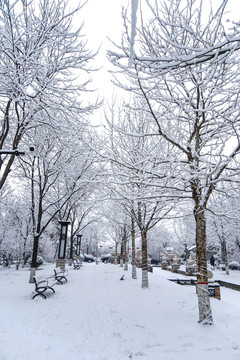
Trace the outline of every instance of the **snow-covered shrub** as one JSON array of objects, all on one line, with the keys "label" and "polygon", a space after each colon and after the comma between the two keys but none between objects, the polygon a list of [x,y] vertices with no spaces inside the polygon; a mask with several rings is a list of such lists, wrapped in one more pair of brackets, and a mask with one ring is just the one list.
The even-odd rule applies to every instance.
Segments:
[{"label": "snow-covered shrub", "polygon": [[229,268],[232,270],[240,270],[240,263],[236,261],[231,261],[229,264]]}]

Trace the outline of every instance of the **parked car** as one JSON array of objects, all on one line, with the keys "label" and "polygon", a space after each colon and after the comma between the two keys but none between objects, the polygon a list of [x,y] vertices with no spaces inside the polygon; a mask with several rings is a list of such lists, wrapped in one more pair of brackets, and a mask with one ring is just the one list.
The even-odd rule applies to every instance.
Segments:
[{"label": "parked car", "polygon": [[160,265],[160,260],[154,259],[155,258],[150,258],[152,266],[153,265]]},{"label": "parked car", "polygon": [[101,256],[101,261],[104,263],[110,262],[111,260],[111,256],[103,256],[102,258]]},{"label": "parked car", "polygon": [[83,261],[90,263],[95,261],[94,257],[90,255],[84,255],[84,260]]}]

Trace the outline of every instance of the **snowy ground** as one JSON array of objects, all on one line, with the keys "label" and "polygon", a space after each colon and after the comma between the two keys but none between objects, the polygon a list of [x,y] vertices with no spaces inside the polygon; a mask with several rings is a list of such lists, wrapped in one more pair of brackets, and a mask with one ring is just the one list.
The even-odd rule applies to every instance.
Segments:
[{"label": "snowy ground", "polygon": [[[139,280],[131,280],[131,267],[127,273],[117,265],[88,263],[80,270],[69,270],[68,283],[55,286],[56,294],[50,294],[46,300],[39,297],[32,300],[34,285],[28,283],[29,269],[0,269],[0,360],[30,360],[34,359],[53,360],[172,360],[240,360],[240,292],[221,287],[221,301],[211,298],[214,321],[214,326],[198,325],[197,299],[194,286],[181,286],[167,280],[176,275],[155,267],[153,273],[149,273],[150,288],[145,290],[141,289],[140,269],[138,269]],[[240,271],[232,271],[229,277],[218,271],[214,274],[216,279],[229,280],[234,279],[234,283],[240,283]],[[47,265],[37,272],[38,276],[52,273],[53,265]],[[119,281],[124,273],[125,281]]]}]

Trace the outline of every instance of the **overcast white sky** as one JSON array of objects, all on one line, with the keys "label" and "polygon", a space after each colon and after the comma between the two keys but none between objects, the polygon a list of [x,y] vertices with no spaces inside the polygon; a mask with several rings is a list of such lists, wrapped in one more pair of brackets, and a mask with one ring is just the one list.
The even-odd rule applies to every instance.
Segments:
[{"label": "overcast white sky", "polygon": [[108,37],[113,41],[120,43],[123,26],[121,15],[122,6],[127,7],[131,0],[89,0],[80,13],[80,15],[85,17],[84,22],[84,32],[88,41],[89,48],[92,50],[96,50],[101,47],[96,60],[97,67],[102,66],[104,70],[94,73],[94,84],[101,89],[99,91],[100,96],[108,94],[107,97],[111,96],[112,91],[111,80],[111,76],[108,71],[111,65],[106,58],[106,52],[111,46]]},{"label": "overcast white sky", "polygon": [[88,0],[87,4],[84,7],[83,12],[85,15],[85,28],[87,31],[90,43],[95,44],[99,44],[105,42],[105,37],[107,36],[114,37],[116,41],[121,33],[122,24],[121,15],[121,10],[122,6],[127,6],[130,0]]}]

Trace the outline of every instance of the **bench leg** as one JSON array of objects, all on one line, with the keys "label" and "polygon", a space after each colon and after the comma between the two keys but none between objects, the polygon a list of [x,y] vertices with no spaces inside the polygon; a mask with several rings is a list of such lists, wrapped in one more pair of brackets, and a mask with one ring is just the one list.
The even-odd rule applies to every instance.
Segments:
[{"label": "bench leg", "polygon": [[40,292],[42,291],[37,292],[37,294],[36,294],[31,298],[33,299],[37,296],[39,295],[40,296],[44,297],[46,299],[47,298],[45,294],[44,293],[45,291],[49,289],[50,291],[51,289],[54,294],[55,292],[55,291],[52,287],[48,286],[49,287],[46,287],[44,291]]},{"label": "bench leg", "polygon": [[57,281],[58,282],[62,284],[64,283],[59,279],[56,279]]},{"label": "bench leg", "polygon": [[41,296],[45,298],[46,299],[47,298],[45,294],[41,293],[39,293],[35,294],[32,298],[33,299],[38,296]]},{"label": "bench leg", "polygon": [[64,277],[60,277],[62,278],[56,278],[56,280],[62,284],[63,284],[63,281],[61,280],[65,280],[67,283],[67,279]]}]

